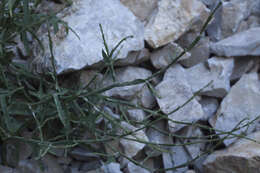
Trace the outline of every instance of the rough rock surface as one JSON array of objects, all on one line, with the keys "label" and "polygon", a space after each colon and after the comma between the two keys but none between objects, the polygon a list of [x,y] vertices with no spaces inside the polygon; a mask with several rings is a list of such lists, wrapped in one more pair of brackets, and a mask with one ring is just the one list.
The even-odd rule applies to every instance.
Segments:
[{"label": "rough rock surface", "polygon": [[226,149],[220,150],[221,151],[216,151],[210,155],[208,156],[207,160],[203,163],[204,167],[204,172],[207,173],[227,173],[225,172],[243,173],[247,172],[254,173],[259,173],[260,161],[259,159],[260,155],[260,143],[259,145],[260,137],[260,132],[255,132],[257,133],[252,134],[248,137],[253,140],[258,141],[257,143],[246,139],[242,139],[238,141],[233,145]]},{"label": "rough rock surface", "polygon": [[[215,129],[227,132],[232,130],[244,119],[248,119],[242,122],[239,126],[240,127],[244,125],[249,121],[251,121],[260,115],[260,108],[258,104],[260,101],[260,84],[257,72],[243,75],[241,79],[233,86],[228,94],[221,103],[220,109],[218,110],[215,124],[212,124]],[[240,129],[233,132],[235,134],[240,134],[241,132],[248,133],[252,132],[254,126],[255,125],[251,124],[250,128],[245,127]],[[230,139],[225,139],[224,142],[227,146],[228,145],[235,141],[235,137]],[[226,135],[221,135],[219,136],[223,137]]]},{"label": "rough rock surface", "polygon": [[237,56],[248,56],[246,55],[259,56],[260,54],[260,35],[255,33],[260,33],[260,27],[255,27],[257,28],[252,28],[247,30],[243,32],[241,32],[227,38],[215,43],[212,43],[210,46],[211,52],[219,56],[224,56],[228,57]]},{"label": "rough rock surface", "polygon": [[203,3],[197,0],[162,0],[158,2],[158,10],[153,13],[151,18],[145,28],[145,39],[148,43],[148,44],[154,48],[157,48],[177,39],[192,26],[192,23],[195,23],[200,17],[206,13],[208,13],[207,9]]},{"label": "rough rock surface", "polygon": [[126,172],[129,173],[149,173],[149,171],[139,166],[134,164],[135,163],[129,162],[127,166]]},{"label": "rough rock surface", "polygon": [[[103,42],[99,26],[99,24],[102,24],[108,46],[111,49],[124,37],[132,35],[134,37],[124,42],[117,57],[118,59],[125,58],[130,51],[137,51],[142,49],[144,45],[144,35],[143,37],[144,30],[144,26],[133,14],[128,8],[121,4],[119,0],[82,0],[75,2],[73,7],[74,13],[63,18],[73,29],[78,35],[80,39],[71,31],[65,38],[60,38],[58,34],[53,38],[54,44],[53,51],[57,67],[57,73],[60,73],[72,70],[78,70],[86,66],[92,65],[102,60],[102,48],[104,48]],[[46,47],[46,51],[43,55],[38,48],[35,52],[37,56],[34,61],[34,63],[43,65],[50,65],[47,58],[50,58],[50,53]],[[43,41],[44,45],[49,46],[47,36]]]}]

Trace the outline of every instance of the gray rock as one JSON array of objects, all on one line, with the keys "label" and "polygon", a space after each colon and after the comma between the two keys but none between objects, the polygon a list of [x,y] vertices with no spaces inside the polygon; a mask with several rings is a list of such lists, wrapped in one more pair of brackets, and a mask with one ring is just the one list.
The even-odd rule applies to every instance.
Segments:
[{"label": "gray rock", "polygon": [[116,163],[112,163],[114,162],[107,164],[108,165],[103,165],[101,168],[101,169],[103,172],[104,173],[122,173],[120,169],[120,164]]},{"label": "gray rock", "polygon": [[130,119],[137,122],[141,122],[144,121],[146,114],[142,109],[130,109],[128,110],[127,111],[128,115]]},{"label": "gray rock", "polygon": [[255,27],[257,28],[252,28],[247,30],[243,32],[241,32],[227,38],[215,43],[212,43],[210,46],[211,52],[219,56],[224,56],[228,57],[235,56],[247,56],[245,55],[259,56],[260,54],[260,43],[260,36],[255,33],[259,33],[260,29],[260,27]]},{"label": "gray rock", "polygon": [[[145,147],[145,144],[140,142],[134,140],[141,140],[140,141],[148,142],[149,140],[144,131],[142,130],[138,130],[140,131],[135,132],[132,134],[120,139],[120,143],[122,146],[126,155],[126,156],[131,158],[133,157],[140,151]],[[131,132],[137,130],[137,128],[125,122],[121,122],[121,127],[124,129],[120,129],[120,134],[124,134],[128,132]],[[127,138],[129,139],[124,139]],[[135,139],[133,140],[130,139]]]},{"label": "gray rock", "polygon": [[230,88],[230,76],[231,76],[234,64],[234,60],[232,59],[228,59],[216,57],[215,57],[208,59],[207,64],[202,63],[187,69],[186,75],[193,92],[197,92],[198,91],[204,87],[211,81],[214,81],[211,85],[206,88],[202,90],[200,94],[203,95],[217,97],[224,97],[228,92]]},{"label": "gray rock", "polygon": [[255,62],[253,58],[247,57],[249,58],[243,57],[239,57],[234,59],[234,66],[232,74],[230,78],[231,82],[233,80],[238,80],[240,77],[251,69],[253,68]]},{"label": "gray rock", "polygon": [[[116,57],[119,59],[125,58],[130,51],[136,51],[141,50],[144,46],[144,26],[133,14],[128,8],[121,4],[119,0],[81,0],[74,3],[71,14],[63,18],[74,31],[79,35],[80,39],[71,31],[67,36],[63,36],[62,31],[54,36],[53,37],[53,51],[56,63],[58,74],[68,71],[81,69],[86,66],[90,66],[102,60],[102,48],[104,48],[103,42],[99,26],[99,24],[102,24],[107,43],[110,50],[124,37],[132,35],[133,39],[129,39],[114,53],[119,55]],[[45,54],[39,48],[35,50],[36,56],[32,64],[36,64],[36,65],[50,68],[50,53],[48,47],[48,36],[45,34],[42,39],[45,46]]]},{"label": "gray rock", "polygon": [[[116,77],[115,82],[121,82],[119,83],[132,81],[138,79],[145,79],[152,75],[152,72],[144,68],[136,67],[129,66],[125,68],[120,68],[115,71]],[[133,99],[137,93],[141,91],[147,85],[143,84],[136,84],[138,85],[133,85],[129,86],[119,87],[111,89],[105,92],[105,95],[110,96],[118,97],[129,100]],[[111,76],[110,76],[104,80],[103,83],[104,86],[108,86],[113,84],[114,82]]]},{"label": "gray rock", "polygon": [[199,18],[206,15],[204,14],[209,12],[207,10],[203,3],[197,0],[174,0],[176,1],[168,0],[162,0],[158,2],[158,8],[153,14],[145,28],[145,39],[153,48],[157,48],[171,42],[176,40],[185,32],[191,28],[192,24],[199,20],[204,20]]},{"label": "gray rock", "polygon": [[[153,52],[150,59],[154,67],[158,69],[164,68],[172,62],[183,50],[179,45],[173,42],[171,42],[164,47]],[[180,58],[180,60],[189,59],[190,55],[190,53],[186,53],[185,55]]]},{"label": "gray rock", "polygon": [[135,163],[129,162],[127,166],[126,171],[128,173],[149,173],[149,171],[148,170],[143,168],[139,166],[134,164]]},{"label": "gray rock", "polygon": [[[238,123],[244,119],[248,119],[242,122],[239,126],[240,127],[244,125],[249,121],[254,119],[260,115],[260,108],[258,104],[260,101],[260,84],[257,73],[244,74],[241,79],[233,86],[227,96],[223,100],[219,109],[216,115],[216,123],[212,124],[215,129],[220,130],[226,132],[233,130],[238,124]],[[239,129],[233,132],[233,134],[240,134],[241,132],[248,133],[252,132],[255,125],[254,123],[249,126]],[[225,145],[229,145],[237,139],[232,138],[230,139],[225,139],[224,142]],[[227,136],[225,135],[220,135],[220,137]]]},{"label": "gray rock", "polygon": [[123,4],[129,8],[140,20],[144,20],[148,18],[151,14],[153,10],[157,7],[157,4],[158,0],[120,0]]},{"label": "gray rock", "polygon": [[[187,67],[190,67],[205,61],[209,58],[210,54],[209,45],[210,41],[208,37],[201,37],[200,41],[192,48],[189,52],[191,56],[184,59],[181,59],[180,62],[183,65]],[[186,48],[188,48],[192,43],[196,37],[198,33],[199,32],[187,32],[189,33],[185,33],[178,41],[181,47]]]},{"label": "gray rock", "polygon": [[211,117],[214,116],[219,106],[218,100],[214,98],[207,97],[203,97],[199,102],[200,103],[202,107],[206,118],[205,120],[207,120]]},{"label": "gray rock", "polygon": [[91,150],[80,147],[74,147],[69,153],[71,157],[79,161],[92,161],[96,159],[97,160],[99,158],[98,155],[97,155],[92,151]]},{"label": "gray rock", "polygon": [[84,70],[80,72],[80,84],[82,87],[86,87],[87,86],[94,89],[95,88],[101,87],[100,86],[101,81],[103,77],[103,75],[102,74],[95,70]]},{"label": "gray rock", "polygon": [[187,78],[185,74],[185,70],[179,65],[176,65],[169,69],[168,69],[164,77],[164,80],[156,86],[157,93],[160,97],[156,98],[160,108],[165,114],[169,114],[168,118],[169,117],[172,121],[169,120],[169,128],[171,132],[176,132],[186,125],[178,123],[172,122],[175,121],[179,121],[193,123],[201,119],[203,119],[204,115],[203,111],[200,104],[194,99],[177,111],[173,113],[171,112],[173,111],[183,104],[194,95],[193,94],[190,84],[186,80]]},{"label": "gray rock", "polygon": [[150,56],[150,54],[149,50],[144,48],[140,51],[134,51],[130,52],[126,58],[122,59],[117,59],[119,60],[115,62],[115,66],[124,66],[133,65],[137,65],[145,61],[149,60]]},{"label": "gray rock", "polygon": [[[254,173],[259,173],[260,162],[259,159],[260,155],[260,151],[259,149],[260,147],[259,142],[254,142],[246,139],[242,139],[238,141],[233,145],[225,149],[219,151],[215,151],[215,152],[208,156],[207,160],[204,163],[204,172],[211,173],[222,173],[226,172],[243,173],[247,172]],[[253,140],[258,141],[260,140],[260,132],[255,132],[257,133],[252,134],[248,137]]]},{"label": "gray rock", "polygon": [[3,173],[18,173],[17,170],[9,167],[3,166],[0,165],[0,172]]}]

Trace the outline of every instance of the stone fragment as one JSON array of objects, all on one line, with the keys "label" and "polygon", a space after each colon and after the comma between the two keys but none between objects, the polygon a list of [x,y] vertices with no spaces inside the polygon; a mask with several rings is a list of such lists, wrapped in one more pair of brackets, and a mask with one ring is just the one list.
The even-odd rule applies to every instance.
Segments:
[{"label": "stone fragment", "polygon": [[[226,132],[232,131],[238,124],[240,128],[248,122],[251,121],[260,115],[260,108],[258,104],[260,101],[260,84],[258,74],[254,72],[249,74],[244,74],[241,78],[231,89],[227,96],[223,100],[219,109],[216,115],[216,122],[212,125],[215,129]],[[233,134],[248,133],[252,132],[257,123],[254,123],[247,126],[232,132]],[[229,145],[234,142],[237,138],[231,138],[229,139],[225,139],[224,142],[225,145]],[[222,137],[227,136],[224,134],[219,136]],[[246,121],[241,122],[241,121],[246,119]]]},{"label": "stone fragment", "polygon": [[239,57],[234,59],[234,66],[232,74],[230,77],[231,82],[233,80],[238,80],[242,75],[246,73],[251,69],[253,68],[254,64],[255,63],[253,58],[247,57],[249,58],[243,57]]},{"label": "stone fragment", "polygon": [[203,97],[199,102],[201,105],[205,115],[206,120],[210,119],[213,115],[214,116],[219,106],[218,100],[214,98],[207,97]]},{"label": "stone fragment", "polygon": [[137,99],[138,104],[139,104],[146,108],[153,108],[156,104],[156,100],[154,96],[148,88],[149,87],[145,86],[141,89],[140,93],[139,91],[135,97],[136,101]]},{"label": "stone fragment", "polygon": [[193,170],[189,170],[184,173],[197,173]]},{"label": "stone fragment", "polygon": [[[180,60],[180,63],[186,67],[190,67],[205,61],[209,58],[210,54],[209,46],[210,42],[209,38],[207,37],[201,37],[200,41],[192,48],[189,52],[191,56]],[[195,39],[198,33],[199,32],[187,32],[189,33],[185,33],[178,41],[178,42],[180,45],[182,47],[186,49],[190,46]]]},{"label": "stone fragment", "polygon": [[0,165],[0,172],[3,173],[18,173],[17,170],[9,167],[3,166]]},{"label": "stone fragment", "polygon": [[[149,141],[147,136],[146,135],[143,130],[139,130],[139,131],[133,133],[133,134],[125,136],[125,138],[121,138],[120,140],[120,144],[121,144],[127,157],[133,158],[131,157],[133,157],[141,150],[145,147],[145,144],[140,142],[134,140],[140,140],[141,141],[147,142]],[[129,132],[137,130],[137,128],[125,122],[121,122],[121,127],[124,129],[119,129],[121,134],[129,133]],[[124,139],[127,138],[129,139]],[[133,140],[130,139],[135,139]]]},{"label": "stone fragment", "polygon": [[[181,66],[177,64],[172,67],[173,68],[168,69],[164,77],[164,80],[156,86],[157,93],[160,97],[156,98],[158,104],[160,108],[165,114],[169,114],[168,116],[171,120],[192,123],[204,118],[204,114],[201,106],[196,99],[191,100],[191,101],[177,111],[172,113],[176,109],[183,104],[193,96],[192,90],[190,85],[186,79],[187,79],[185,71]],[[186,125],[178,123],[176,123],[169,120],[169,128],[171,132],[175,132],[179,130]]]},{"label": "stone fragment", "polygon": [[145,61],[149,60],[150,56],[150,54],[149,50],[144,48],[140,51],[135,51],[129,52],[128,56],[127,57],[123,59],[119,59],[115,62],[115,66],[122,66],[137,65]]},{"label": "stone fragment", "polygon": [[144,121],[146,114],[142,109],[128,109],[127,112],[130,119],[137,122],[141,122]]},{"label": "stone fragment", "polygon": [[[58,74],[69,71],[82,69],[84,67],[92,65],[103,60],[102,54],[102,50],[104,47],[102,37],[99,26],[101,23],[108,46],[110,50],[124,37],[132,35],[133,37],[123,42],[123,46],[119,47],[114,53],[117,57],[119,59],[125,58],[130,51],[136,51],[141,50],[144,46],[144,25],[135,17],[131,11],[117,0],[79,0],[72,5],[70,14],[62,18],[76,32],[80,39],[71,31],[66,37],[61,31],[53,37],[53,53],[55,58]],[[43,44],[45,45],[45,53],[39,47],[35,49],[35,55],[36,57],[32,63],[33,64],[47,68],[50,68],[50,52],[48,46],[49,44],[47,34],[42,37]]]},{"label": "stone fragment", "polygon": [[[171,42],[164,47],[153,52],[150,59],[154,67],[158,69],[164,68],[172,62],[183,50],[179,45],[173,42]],[[186,53],[185,55],[180,58],[180,60],[182,60],[189,59],[190,55],[190,53]]]},{"label": "stone fragment", "polygon": [[153,10],[157,7],[157,4],[158,0],[120,0],[121,2],[122,3],[130,9],[139,19],[143,21],[144,20],[148,18],[151,14]]},{"label": "stone fragment", "polygon": [[[148,70],[143,68],[137,67],[127,66],[129,67],[121,68],[117,69],[115,72],[115,82],[121,82],[119,83],[132,81],[138,79],[145,79],[152,75],[152,72]],[[133,98],[136,94],[142,90],[142,88],[146,87],[146,85],[144,84],[139,84],[135,85],[121,87],[117,87],[109,90],[105,92],[105,95],[110,96],[118,97],[129,100],[133,99]],[[109,76],[109,77],[104,80],[103,84],[106,86],[112,85],[114,83],[112,77]]]},{"label": "stone fragment", "polygon": [[116,163],[112,163],[114,162],[110,163],[106,165],[104,165],[101,167],[102,173],[122,173],[120,169],[120,164]]},{"label": "stone fragment", "polygon": [[203,95],[217,97],[223,98],[228,92],[230,88],[230,76],[231,76],[234,64],[234,60],[232,59],[228,59],[216,57],[215,57],[208,59],[207,64],[202,63],[187,69],[187,80],[192,88],[193,93],[198,91],[204,87],[212,81],[212,82],[208,87],[203,89],[200,94]]},{"label": "stone fragment", "polygon": [[145,28],[145,39],[148,43],[148,44],[154,48],[157,48],[177,39],[184,33],[191,28],[192,25],[199,20],[203,20],[201,16],[206,16],[203,14],[208,13],[207,9],[203,3],[197,0],[162,0],[158,2],[158,8],[152,15],[150,19]]},{"label": "stone fragment", "polygon": [[75,147],[69,152],[71,153],[69,153],[71,157],[79,161],[90,161],[97,160],[99,158],[98,155],[97,155],[92,151],[91,150],[80,147]]},{"label": "stone fragment", "polygon": [[134,164],[135,163],[129,162],[126,169],[126,173],[149,173],[149,171],[148,170],[143,168],[139,166]]},{"label": "stone fragment", "polygon": [[224,56],[228,57],[237,56],[248,56],[246,55],[259,56],[260,54],[260,38],[259,34],[255,34],[260,32],[260,27],[254,27],[256,28],[251,28],[243,32],[241,32],[227,38],[215,43],[210,44],[210,46],[211,52],[219,56]]},{"label": "stone fragment", "polygon": [[80,84],[82,87],[86,87],[87,86],[94,89],[95,88],[101,87],[100,86],[101,81],[103,77],[103,75],[102,74],[95,70],[84,70],[80,72]]},{"label": "stone fragment", "polygon": [[[212,173],[222,173],[226,172],[243,173],[247,172],[254,173],[259,173],[260,161],[259,159],[260,155],[260,144],[246,139],[241,139],[235,143],[227,148],[219,151],[216,151],[209,155],[206,160],[203,164],[204,168],[203,172]],[[249,138],[254,140],[256,141],[260,141],[260,132],[256,132],[248,136]]]}]

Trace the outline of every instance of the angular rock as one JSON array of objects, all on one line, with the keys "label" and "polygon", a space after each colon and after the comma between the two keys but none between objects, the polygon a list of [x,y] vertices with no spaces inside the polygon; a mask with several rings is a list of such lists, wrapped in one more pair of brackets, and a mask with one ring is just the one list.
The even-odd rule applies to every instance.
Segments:
[{"label": "angular rock", "polygon": [[[123,43],[123,47],[121,47],[116,51],[114,55],[118,54],[117,58],[120,59],[125,58],[130,51],[136,51],[141,50],[144,46],[144,25],[135,17],[131,11],[117,0],[81,0],[73,3],[71,14],[63,18],[73,29],[78,35],[80,39],[71,31],[66,37],[62,32],[53,36],[53,51],[56,63],[58,74],[69,71],[81,69],[86,66],[90,66],[102,60],[102,50],[104,47],[99,25],[102,24],[107,43],[110,50],[124,37],[132,35],[134,38],[129,39]],[[40,48],[36,48],[36,57],[32,64],[36,64],[36,66],[50,67],[50,52],[48,48],[48,36],[45,34],[42,39],[45,46],[45,52],[44,54]]]},{"label": "angular rock", "polygon": [[70,154],[71,157],[79,161],[90,161],[97,160],[99,158],[98,155],[97,155],[92,151],[91,150],[80,147],[74,147],[73,150],[71,150],[69,154]]},{"label": "angular rock", "polygon": [[[222,173],[226,172],[243,173],[247,172],[254,173],[259,173],[260,161],[259,159],[260,155],[260,144],[246,139],[241,139],[226,149],[220,150],[221,151],[216,151],[210,155],[208,156],[207,160],[203,163],[204,167],[204,172],[211,173]],[[260,140],[260,132],[255,132],[257,133],[252,134],[248,137],[253,140],[258,141]]]},{"label": "angular rock", "polygon": [[[180,60],[180,63],[186,67],[190,67],[205,61],[209,58],[210,54],[209,46],[210,42],[209,38],[207,37],[201,37],[200,41],[192,48],[189,52],[191,56]],[[189,33],[185,33],[178,41],[181,47],[185,48],[185,49],[189,47],[197,36],[198,32],[187,32]]]},{"label": "angular rock", "polygon": [[[139,130],[139,131],[132,133],[134,134],[128,135],[125,137],[129,139],[120,138],[120,143],[122,146],[126,155],[126,156],[131,158],[133,157],[141,150],[145,147],[145,144],[137,141],[133,141],[135,140],[139,140],[147,142],[149,141],[148,137],[146,135],[143,130]],[[137,128],[125,122],[121,122],[121,125],[123,129],[120,129],[120,134],[124,134],[129,132],[137,130]],[[130,140],[133,139],[135,139],[134,140]]]},{"label": "angular rock", "polygon": [[219,56],[224,56],[228,57],[237,56],[248,56],[246,55],[259,56],[260,54],[260,35],[255,33],[259,33],[260,29],[260,27],[255,27],[257,28],[251,28],[243,32],[241,32],[227,38],[215,43],[210,44],[210,46],[211,52]]},{"label": "angular rock", "polygon": [[205,120],[207,120],[211,118],[213,116],[214,116],[217,111],[217,110],[219,106],[218,100],[214,98],[207,97],[203,97],[199,102],[200,103],[202,107],[206,118]]},{"label": "angular rock", "polygon": [[122,173],[120,169],[120,164],[116,163],[112,163],[114,162],[110,163],[106,165],[104,165],[101,167],[102,173]]},{"label": "angular rock", "polygon": [[[184,122],[193,123],[201,119],[203,119],[204,115],[201,105],[194,99],[181,108],[177,111],[173,113],[170,113],[183,104],[193,96],[192,90],[189,84],[186,80],[186,76],[185,71],[180,65],[176,65],[169,69],[168,69],[164,77],[164,80],[156,86],[157,93],[160,97],[156,98],[158,104],[160,108],[165,114],[169,114],[168,116],[171,120]],[[175,132],[179,130],[186,125],[178,123],[176,123],[169,120],[169,128],[171,132]]]},{"label": "angular rock", "polygon": [[231,82],[233,80],[238,80],[242,75],[246,73],[251,69],[253,68],[254,64],[255,63],[253,58],[247,57],[249,58],[243,57],[239,57],[234,59],[234,66],[232,74],[230,77]]},{"label": "angular rock", "polygon": [[122,4],[123,3],[126,6],[141,20],[145,20],[150,16],[152,12],[157,6],[157,4],[158,0],[120,0]]},{"label": "angular rock", "polygon": [[[240,80],[233,86],[227,96],[223,100],[219,109],[216,115],[216,123],[211,125],[216,129],[226,132],[233,130],[242,120],[247,119],[238,126],[241,127],[250,121],[251,121],[260,115],[260,108],[258,104],[260,101],[260,84],[259,79],[257,73],[251,73],[249,74],[244,74]],[[244,127],[233,132],[233,134],[248,133],[252,132],[257,123],[253,123],[248,126]],[[225,145],[229,145],[234,142],[237,138],[232,138],[230,139],[225,139],[224,142]],[[223,137],[227,135],[219,135]]]},{"label": "angular rock", "polygon": [[128,173],[149,173],[149,171],[148,170],[143,168],[139,166],[134,164],[135,163],[129,162],[127,166],[126,171]]},{"label": "angular rock", "polygon": [[157,48],[177,39],[185,32],[191,28],[192,24],[200,20],[200,17],[206,13],[208,13],[207,9],[203,3],[197,0],[162,0],[158,2],[158,10],[154,11],[148,23],[145,28],[145,39],[148,43],[148,44],[154,48]]},{"label": "angular rock", "polygon": [[[132,81],[138,79],[145,79],[152,75],[152,72],[144,68],[136,67],[129,66],[125,68],[120,68],[115,71],[116,77],[115,82],[121,82],[119,83]],[[121,87],[117,87],[109,90],[105,92],[105,95],[110,96],[118,97],[129,100],[133,99],[133,97],[145,87],[147,86],[144,84],[138,84],[136,85],[127,86]],[[106,86],[112,85],[114,83],[112,77],[109,77],[104,80],[103,84]]]},{"label": "angular rock", "polygon": [[141,122],[144,121],[146,114],[142,109],[130,109],[128,110],[127,111],[128,115],[130,119],[137,122]]},{"label": "angular rock", "polygon": [[93,70],[84,70],[80,72],[80,84],[82,87],[86,87],[87,85],[91,88],[95,88],[100,87],[100,84],[103,77],[103,75],[97,71]]},{"label": "angular rock", "polygon": [[119,59],[119,60],[115,62],[115,66],[124,66],[133,65],[137,65],[145,61],[149,60],[150,56],[150,54],[149,50],[144,48],[140,51],[134,51],[129,53],[127,57],[123,59]]},{"label": "angular rock", "polygon": [[139,105],[141,105],[146,108],[153,108],[156,104],[156,100],[152,93],[151,92],[148,88],[147,86],[144,86],[140,92],[139,91],[135,97],[136,101]]},{"label": "angular rock", "polygon": [[18,173],[17,170],[9,167],[4,166],[0,166],[0,172],[3,173]]},{"label": "angular rock", "polygon": [[[171,42],[164,47],[153,52],[150,59],[154,67],[158,69],[164,68],[172,62],[183,50],[179,45],[173,42]],[[186,53],[185,55],[180,58],[180,60],[182,60],[189,59],[190,55],[190,53]]]}]

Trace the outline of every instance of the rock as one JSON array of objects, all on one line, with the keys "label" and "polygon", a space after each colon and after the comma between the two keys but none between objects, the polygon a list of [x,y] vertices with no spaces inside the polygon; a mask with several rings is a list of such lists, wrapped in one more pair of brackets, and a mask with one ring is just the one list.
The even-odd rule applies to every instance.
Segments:
[{"label": "rock", "polygon": [[80,84],[82,87],[82,88],[87,86],[87,84],[90,88],[94,89],[100,87],[101,79],[102,81],[103,76],[102,74],[95,70],[84,70],[80,72]]},{"label": "rock", "polygon": [[17,170],[9,167],[3,166],[0,165],[0,172],[3,173],[18,173]]},{"label": "rock", "polygon": [[231,82],[233,80],[238,80],[242,75],[246,73],[251,69],[253,68],[255,62],[253,58],[247,57],[249,58],[243,57],[239,57],[234,59],[234,66],[232,74],[230,78]]},{"label": "rock", "polygon": [[128,173],[149,173],[149,171],[139,166],[134,164],[135,163],[129,162],[127,166],[126,171]]},{"label": "rock", "polygon": [[228,57],[237,56],[248,56],[246,55],[259,56],[260,54],[260,37],[257,33],[260,31],[260,27],[255,27],[257,28],[251,28],[243,32],[241,32],[227,38],[215,43],[212,43],[210,46],[211,52],[219,56],[224,56]]},{"label": "rock", "polygon": [[184,173],[197,173],[193,170],[189,170]]},{"label": "rock", "polygon": [[90,161],[97,160],[99,158],[98,155],[97,156],[94,152],[84,148],[80,147],[75,147],[69,152],[71,153],[69,153],[71,157],[79,161]]},{"label": "rock", "polygon": [[[125,136],[125,138],[121,138],[120,140],[120,144],[121,144],[124,150],[124,152],[126,156],[131,158],[135,156],[138,152],[144,148],[146,144],[137,141],[133,141],[136,140],[138,140],[146,142],[148,142],[148,138],[142,129],[138,131],[133,133],[133,134]],[[123,129],[120,129],[120,134],[124,134],[129,132],[137,130],[137,128],[125,122],[121,122],[121,125]],[[133,139],[135,139],[134,140],[130,140]],[[129,139],[124,139],[127,138]]]},{"label": "rock", "polygon": [[149,60],[150,56],[150,54],[149,50],[144,48],[140,51],[134,51],[130,52],[126,58],[122,59],[118,59],[115,63],[116,66],[122,66],[137,65],[145,61]]},{"label": "rock", "polygon": [[[179,45],[173,42],[171,42],[164,47],[153,52],[151,56],[151,62],[155,68],[159,69],[164,68],[170,64],[183,50]],[[188,59],[190,57],[190,53],[186,53],[185,55],[180,58],[181,59]]]},{"label": "rock", "polygon": [[156,101],[155,97],[148,88],[149,87],[145,86],[141,89],[140,93],[139,91],[135,97],[137,103],[145,108],[150,108],[150,109],[154,107],[156,105]]},{"label": "rock", "polygon": [[[248,122],[254,119],[260,115],[260,108],[258,104],[260,100],[260,84],[257,73],[252,73],[248,74],[244,74],[240,80],[233,86],[227,96],[223,100],[219,109],[216,115],[216,123],[211,125],[216,129],[226,132],[233,130],[233,128],[237,127],[238,123],[246,118],[246,121],[244,121],[238,126],[240,127],[244,125]],[[233,134],[248,133],[252,132],[255,125],[253,122],[249,127],[245,127],[237,130],[233,132]],[[225,145],[229,145],[237,139],[232,138],[230,139],[225,139],[224,142]],[[219,136],[222,137],[227,135],[224,134]]]},{"label": "rock", "polygon": [[158,10],[155,10],[145,28],[145,39],[148,43],[148,44],[154,48],[157,48],[171,42],[176,40],[184,33],[191,28],[192,24],[196,22],[206,13],[208,13],[207,9],[203,3],[197,0],[162,0],[158,2]]},{"label": "rock", "polygon": [[[148,70],[143,68],[137,67],[127,66],[129,67],[121,68],[120,68],[115,71],[116,77],[115,82],[121,82],[119,83],[132,81],[138,79],[145,79],[152,75],[152,72]],[[133,85],[129,86],[119,87],[111,89],[105,92],[105,95],[110,96],[119,97],[124,99],[131,100],[136,94],[142,90],[142,88],[146,86],[145,84],[136,84],[138,85]],[[113,84],[114,83],[112,77],[108,77],[103,81],[104,86],[108,86]]]},{"label": "rock", "polygon": [[206,119],[204,120],[207,120],[211,118],[213,116],[214,116],[219,106],[218,100],[214,98],[207,97],[203,97],[199,102],[201,105],[204,112]]},{"label": "rock", "polygon": [[[201,37],[200,41],[194,46],[189,52],[191,56],[180,60],[180,63],[186,67],[191,67],[202,62],[204,62],[209,58],[210,54],[209,47],[210,41],[208,37]],[[198,33],[199,32],[187,32],[189,33],[185,33],[178,41],[178,42],[180,45],[182,47],[186,49],[190,46],[196,37]]]},{"label": "rock", "polygon": [[[186,80],[186,76],[185,71],[180,65],[175,65],[167,70],[167,71],[162,82],[157,85],[156,88],[157,93],[160,97],[156,98],[158,104],[160,108],[165,114],[169,114],[168,116],[171,120],[176,121],[180,121],[184,122],[193,123],[201,119],[203,119],[204,115],[203,111],[200,104],[194,99],[177,111],[173,113],[170,113],[183,104],[189,99],[193,96],[192,90],[189,84]],[[186,125],[178,123],[176,123],[169,120],[169,128],[171,132],[175,132],[179,130]]]},{"label": "rock", "polygon": [[[61,33],[56,34],[53,38],[53,51],[56,63],[58,74],[69,71],[82,69],[83,67],[90,66],[102,60],[102,50],[104,47],[102,37],[99,26],[100,23],[102,25],[107,43],[110,50],[124,37],[132,35],[134,38],[129,39],[116,51],[114,55],[118,54],[116,58],[120,59],[125,58],[130,51],[136,51],[141,50],[144,46],[144,26],[133,14],[128,8],[121,4],[119,0],[81,0],[73,3],[71,14],[62,19],[69,24],[78,35],[80,39],[71,31],[66,37]],[[50,63],[50,52],[48,46],[48,38],[46,34],[42,38],[43,43],[45,46],[45,52],[44,54],[40,48],[36,48],[36,57],[32,64],[45,67],[51,68]]]},{"label": "rock", "polygon": [[108,165],[103,165],[101,168],[101,169],[103,172],[104,173],[122,173],[120,169],[120,164],[116,163],[112,163],[114,162],[107,164]]},{"label": "rock", "polygon": [[146,113],[141,109],[128,109],[127,112],[130,119],[137,122],[141,122],[145,120]]},{"label": "rock", "polygon": [[148,18],[151,14],[153,10],[157,7],[157,0],[120,0],[121,2],[122,3],[130,9],[139,19],[143,21],[144,20]]},{"label": "rock", "polygon": [[93,161],[83,162],[81,166],[80,165],[80,170],[83,171],[87,172],[88,171],[95,170],[101,167],[101,162],[99,160],[95,160]]},{"label": "rock", "polygon": [[215,97],[219,97],[221,98],[225,96],[228,92],[230,88],[230,76],[231,76],[234,64],[234,60],[232,59],[228,59],[216,57],[213,57],[208,60],[206,65],[202,63],[187,69],[187,73],[186,75],[193,92],[197,92],[198,91],[204,87],[211,81],[213,81],[213,83],[209,86],[201,91],[201,95],[211,96]]},{"label": "rock", "polygon": [[[204,167],[204,172],[211,173],[222,173],[226,172],[243,173],[248,172],[253,173],[257,173],[259,172],[260,162],[258,158],[260,157],[260,149],[259,151],[260,146],[259,142],[255,142],[245,139],[240,139],[239,141],[225,149],[218,151],[216,151],[209,155],[206,161],[203,163]],[[258,141],[260,140],[260,132],[255,132],[257,133],[252,134],[248,137],[253,140]]]}]

